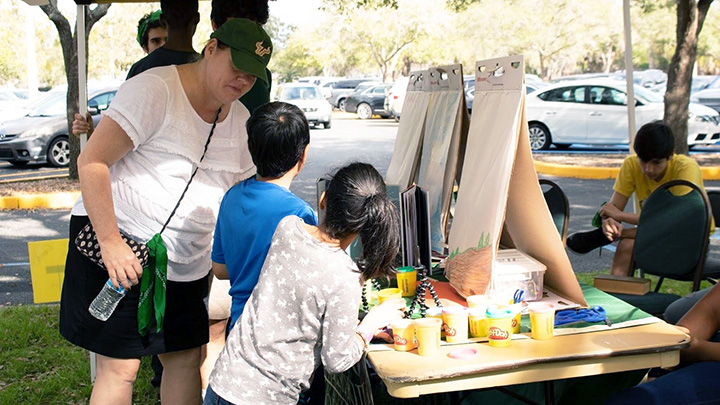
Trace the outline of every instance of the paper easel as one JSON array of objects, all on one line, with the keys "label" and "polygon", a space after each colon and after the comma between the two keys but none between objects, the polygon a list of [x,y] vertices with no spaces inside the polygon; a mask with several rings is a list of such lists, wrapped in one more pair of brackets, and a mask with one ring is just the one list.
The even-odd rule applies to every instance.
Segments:
[{"label": "paper easel", "polygon": [[463,73],[461,64],[455,64],[427,69],[430,82],[430,94],[422,143],[422,149],[417,178],[417,184],[428,192],[431,229],[431,247],[433,251],[443,253],[445,248],[453,186],[457,176],[459,149],[465,144],[469,120],[464,96]]},{"label": "paper easel", "polygon": [[441,253],[445,251],[452,191],[457,179],[469,121],[464,95],[462,67],[460,64],[435,67],[411,73],[408,88],[393,155],[386,177],[386,181],[390,188],[402,191],[415,184],[428,191],[432,250]]},{"label": "paper easel", "polygon": [[33,300],[35,304],[42,303],[59,302],[64,278],[65,263],[68,250],[69,239],[62,239],[28,242],[28,249],[33,292]]},{"label": "paper easel", "polygon": [[583,305],[585,300],[544,200],[532,160],[525,109],[524,60],[521,55],[476,62],[476,86],[472,119],[470,125],[454,217],[449,237],[450,254],[446,267],[446,274],[451,284],[461,295],[486,294],[491,284],[495,257],[500,244],[526,253],[547,266],[544,283],[566,298]]},{"label": "paper easel", "polygon": [[400,192],[412,185],[416,177],[425,125],[425,120],[430,97],[430,83],[427,70],[410,72],[407,90],[396,138],[392,158],[386,174],[386,184],[397,186]]}]

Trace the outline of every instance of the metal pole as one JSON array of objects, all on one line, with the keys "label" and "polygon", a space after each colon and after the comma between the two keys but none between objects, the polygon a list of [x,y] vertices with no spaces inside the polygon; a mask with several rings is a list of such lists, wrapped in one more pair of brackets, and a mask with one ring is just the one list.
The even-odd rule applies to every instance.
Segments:
[{"label": "metal pole", "polygon": [[630,0],[623,0],[624,31],[625,47],[625,65],[627,92],[628,127],[629,151],[633,154],[633,143],[636,131],[635,116],[635,105],[632,56],[631,31],[630,10]]},{"label": "metal pole", "polygon": [[[85,117],[87,112],[87,80],[85,67],[87,58],[86,51],[85,22],[86,6],[78,4],[77,7],[76,30],[77,42],[77,59],[78,75],[79,97],[79,112],[81,116]],[[80,134],[80,146],[82,150],[87,142],[87,134]]]},{"label": "metal pole", "polygon": [[[77,7],[76,28],[77,44],[77,59],[79,96],[79,112],[81,116],[85,117],[87,112],[87,80],[85,67],[87,58],[86,51],[85,26],[85,22],[86,6],[78,4]],[[91,383],[95,382],[97,371],[97,360],[95,352],[89,352],[90,368],[90,373]],[[87,142],[87,133],[80,135],[80,146],[82,150]]]}]

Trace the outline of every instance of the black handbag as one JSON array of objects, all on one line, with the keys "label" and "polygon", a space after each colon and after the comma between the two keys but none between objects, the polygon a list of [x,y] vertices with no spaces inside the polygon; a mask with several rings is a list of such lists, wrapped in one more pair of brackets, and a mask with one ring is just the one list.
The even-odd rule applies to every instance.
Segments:
[{"label": "black handbag", "polygon": [[[97,240],[97,236],[91,223],[88,223],[79,233],[75,239],[75,244],[80,253],[105,270],[104,263],[102,259],[100,247]],[[141,267],[145,267],[147,263],[149,255],[148,247],[144,244],[136,241],[121,231],[120,234],[125,243],[130,247],[140,262]]]}]

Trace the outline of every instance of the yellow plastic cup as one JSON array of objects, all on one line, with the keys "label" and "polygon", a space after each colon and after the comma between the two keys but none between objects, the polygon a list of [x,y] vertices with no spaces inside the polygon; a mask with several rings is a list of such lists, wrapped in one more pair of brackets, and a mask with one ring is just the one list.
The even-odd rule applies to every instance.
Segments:
[{"label": "yellow plastic cup", "polygon": [[394,349],[397,351],[412,351],[415,347],[415,328],[412,320],[406,319],[398,320],[390,324],[393,333],[394,345]]},{"label": "yellow plastic cup", "polygon": [[421,318],[413,321],[415,329],[418,345],[418,354],[422,356],[432,356],[438,352],[440,345],[440,331],[442,323],[442,320],[437,318]]},{"label": "yellow plastic cup", "polygon": [[379,303],[381,304],[386,300],[393,298],[402,298],[402,290],[398,288],[386,288],[386,289],[379,290],[377,294]]},{"label": "yellow plastic cup", "polygon": [[495,307],[491,307],[486,310],[486,316],[488,324],[488,342],[491,347],[506,347],[510,346],[512,331],[512,315],[509,310],[499,309]]},{"label": "yellow plastic cup", "polygon": [[445,331],[445,340],[449,343],[458,343],[468,341],[468,313],[466,307],[458,306],[451,306],[442,309],[443,327]]},{"label": "yellow plastic cup", "polygon": [[531,329],[531,338],[538,340],[545,340],[552,339],[554,335],[554,330],[555,310],[553,304],[541,303],[531,303],[528,308],[530,317]]},{"label": "yellow plastic cup", "polygon": [[406,297],[415,295],[416,286],[417,278],[417,273],[415,269],[411,266],[406,266],[398,268],[396,273],[398,289],[399,287],[402,291],[402,296]]},{"label": "yellow plastic cup", "polygon": [[[442,325],[442,311],[443,309],[439,307],[431,307],[426,310],[426,317],[431,318],[435,318],[440,320]],[[443,324],[441,327],[441,338],[445,338],[445,329]]]},{"label": "yellow plastic cup", "polygon": [[486,337],[488,333],[488,325],[486,316],[485,312],[487,308],[481,307],[472,307],[468,309],[469,327],[470,337]]},{"label": "yellow plastic cup", "polygon": [[512,333],[520,333],[521,325],[521,319],[522,303],[518,303],[514,304],[497,304],[498,309],[510,311],[512,316]]},{"label": "yellow plastic cup", "polygon": [[490,305],[490,298],[484,295],[473,295],[468,297],[467,298],[466,300],[469,308],[478,307],[482,307],[484,312],[484,310]]}]

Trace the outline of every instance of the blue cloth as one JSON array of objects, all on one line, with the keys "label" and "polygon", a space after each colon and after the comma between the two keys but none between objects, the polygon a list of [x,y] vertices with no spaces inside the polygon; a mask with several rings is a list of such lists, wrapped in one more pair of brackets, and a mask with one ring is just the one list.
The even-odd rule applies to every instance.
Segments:
[{"label": "blue cloth", "polygon": [[230,402],[224,399],[217,394],[213,391],[211,386],[208,386],[204,398],[203,405],[235,405]]},{"label": "blue cloth", "polygon": [[226,265],[231,286],[229,291],[232,301],[230,329],[240,316],[249,297],[257,283],[262,266],[271,244],[272,237],[278,224],[282,218],[292,215],[299,216],[306,224],[317,225],[315,213],[307,203],[284,188],[275,184],[261,181],[251,178],[235,185],[225,195],[220,207],[215,232],[211,261]]},{"label": "blue cloth", "polygon": [[647,404],[716,404],[720,403],[720,386],[717,382],[718,375],[720,375],[720,362],[702,362],[693,364],[665,375],[647,383],[641,384],[610,399],[606,404],[617,405],[626,404],[630,405]]}]

